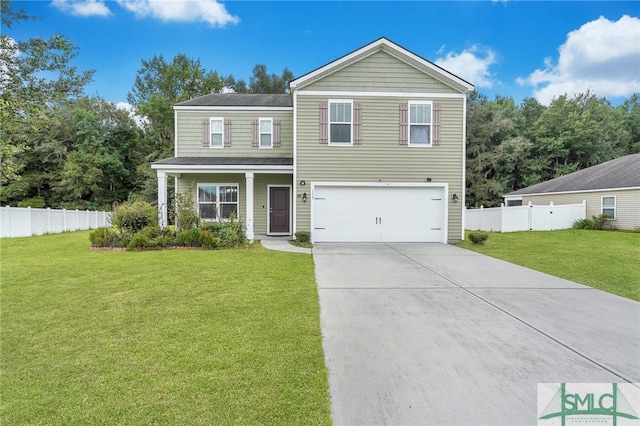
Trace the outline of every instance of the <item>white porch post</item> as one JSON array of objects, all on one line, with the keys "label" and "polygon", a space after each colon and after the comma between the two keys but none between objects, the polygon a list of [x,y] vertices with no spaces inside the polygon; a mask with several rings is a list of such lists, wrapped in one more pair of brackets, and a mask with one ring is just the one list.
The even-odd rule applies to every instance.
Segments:
[{"label": "white porch post", "polygon": [[163,228],[168,225],[167,193],[167,177],[166,172],[158,170],[157,172],[158,184],[158,198],[159,220],[159,226]]},{"label": "white porch post", "polygon": [[254,211],[254,173],[250,172],[245,172],[246,184],[246,236],[252,243],[254,239],[254,226],[253,222],[254,216],[253,209]]}]

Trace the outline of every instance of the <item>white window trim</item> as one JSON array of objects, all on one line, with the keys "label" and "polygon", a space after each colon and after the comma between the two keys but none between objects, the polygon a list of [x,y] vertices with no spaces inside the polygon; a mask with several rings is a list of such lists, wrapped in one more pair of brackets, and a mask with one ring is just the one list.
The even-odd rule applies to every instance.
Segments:
[{"label": "white window trim", "polygon": [[[260,117],[258,121],[258,147],[261,149],[272,149],[273,147],[273,118]],[[268,146],[262,146],[262,135],[267,134],[266,132],[262,132],[262,128],[261,123],[264,121],[269,121],[270,125],[270,129],[268,133],[270,136],[270,145]]]},{"label": "white window trim", "polygon": [[[327,113],[328,115],[328,145],[335,146],[353,146],[353,130],[354,122],[353,99],[329,99],[327,107],[328,107]],[[331,105],[336,103],[346,104],[350,104],[350,110],[351,122],[331,122]],[[331,142],[331,124],[350,124],[350,142]]]},{"label": "white window trim", "polygon": [[[219,149],[223,149],[224,147],[224,142],[225,138],[224,131],[225,130],[224,119],[223,117],[210,117],[209,120],[209,146],[210,148]],[[211,143],[211,136],[213,133],[212,128],[213,130],[212,122],[214,121],[220,121],[221,123],[221,142],[220,146],[213,146]]]},{"label": "white window trim", "polygon": [[[407,114],[408,114],[407,120],[408,128],[408,141],[407,145],[410,147],[422,147],[424,148],[433,146],[433,101],[409,101]],[[411,118],[411,105],[430,105],[430,110],[429,133],[429,144],[411,143],[411,125],[412,127]],[[425,125],[423,124],[415,123],[414,125]]]},{"label": "white window trim", "polygon": [[219,188],[222,186],[235,186],[237,189],[237,207],[236,213],[239,217],[240,213],[240,185],[237,183],[220,183],[200,182],[196,184],[196,206],[198,217],[200,217],[200,209],[199,188],[202,186],[216,186],[216,200],[215,204],[216,210],[216,219],[208,219],[200,218],[200,220],[210,222],[214,222],[224,221],[229,220],[219,216],[221,211],[220,206],[220,197]]},{"label": "white window trim", "polygon": [[[605,207],[604,204],[604,199],[607,198],[613,198],[613,217],[609,218],[612,220],[615,220],[617,215],[617,197],[614,195],[609,195],[607,196],[602,196],[601,199],[601,214],[604,214]],[[611,207],[607,207],[607,209],[611,209]]]}]

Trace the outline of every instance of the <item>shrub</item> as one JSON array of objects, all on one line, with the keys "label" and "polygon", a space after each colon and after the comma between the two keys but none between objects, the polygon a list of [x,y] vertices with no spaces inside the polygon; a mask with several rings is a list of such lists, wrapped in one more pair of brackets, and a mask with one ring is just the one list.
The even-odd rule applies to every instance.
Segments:
[{"label": "shrub", "polygon": [[607,225],[607,221],[609,220],[609,216],[605,214],[600,214],[602,215],[594,216],[592,217],[594,224],[594,228],[592,229],[601,230],[605,229]]},{"label": "shrub", "polygon": [[24,199],[23,200],[19,202],[17,206],[23,208],[27,207],[38,208],[44,208],[46,204],[45,201],[46,200],[42,197],[34,197],[30,198]]},{"label": "shrub", "polygon": [[477,232],[473,232],[469,233],[469,238],[473,244],[480,245],[484,244],[484,243],[489,237],[488,233],[479,231]]},{"label": "shrub", "polygon": [[609,220],[609,216],[605,214],[595,215],[590,219],[587,218],[575,221],[572,227],[578,229],[598,230],[602,230],[607,229],[607,221]]},{"label": "shrub", "polygon": [[158,215],[157,208],[153,205],[144,201],[135,201],[121,204],[115,208],[111,216],[111,223],[122,231],[128,231],[135,233],[148,226],[158,226]]},{"label": "shrub", "polygon": [[200,235],[201,231],[197,228],[191,228],[186,230],[182,231],[176,233],[176,245],[186,247],[201,247],[200,239]]},{"label": "shrub", "polygon": [[246,239],[246,235],[241,223],[236,217],[231,217],[229,221],[215,222],[203,222],[199,225],[201,230],[211,232],[217,239],[219,248],[235,248],[243,245]]},{"label": "shrub", "polygon": [[187,194],[181,193],[177,194],[175,202],[175,209],[173,213],[175,226],[177,230],[181,231],[196,227],[200,224],[200,218],[195,208],[195,204],[190,190]]},{"label": "shrub", "polygon": [[134,234],[127,246],[127,251],[136,250],[140,250],[145,249],[150,247],[149,241],[149,237],[142,232]]},{"label": "shrub", "polygon": [[300,243],[310,243],[310,239],[311,235],[309,231],[299,231],[295,233],[296,240]]},{"label": "shrub", "polygon": [[586,218],[584,219],[577,220],[573,223],[572,227],[576,229],[594,229],[594,224],[593,220]]},{"label": "shrub", "polygon": [[116,247],[120,246],[120,235],[111,228],[98,228],[91,232],[89,238],[91,242],[92,247]]}]

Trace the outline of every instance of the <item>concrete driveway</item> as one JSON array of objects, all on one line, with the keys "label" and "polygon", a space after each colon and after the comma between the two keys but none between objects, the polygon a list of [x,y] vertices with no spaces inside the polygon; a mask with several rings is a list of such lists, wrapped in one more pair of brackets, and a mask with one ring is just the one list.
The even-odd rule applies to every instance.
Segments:
[{"label": "concrete driveway", "polygon": [[329,375],[332,416],[335,425],[429,425],[536,424],[538,418],[537,383],[609,383],[640,382],[640,304],[629,300],[449,245],[437,244],[316,244],[313,250],[320,301],[323,343]]}]

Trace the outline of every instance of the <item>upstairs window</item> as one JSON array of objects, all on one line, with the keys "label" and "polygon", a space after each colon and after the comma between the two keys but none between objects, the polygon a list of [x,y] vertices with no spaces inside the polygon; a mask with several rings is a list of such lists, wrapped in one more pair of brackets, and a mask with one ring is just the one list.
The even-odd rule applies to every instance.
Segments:
[{"label": "upstairs window", "polygon": [[337,100],[335,101],[329,101],[329,125],[330,131],[329,144],[352,144],[352,111],[353,105],[352,101]]},{"label": "upstairs window", "polygon": [[210,122],[209,126],[210,132],[210,142],[209,146],[213,148],[223,148],[224,134],[224,122],[223,118],[210,118]]},{"label": "upstairs window", "polygon": [[259,148],[271,148],[273,139],[273,120],[270,118],[260,118],[259,123]]},{"label": "upstairs window", "polygon": [[409,146],[431,146],[432,110],[432,106],[431,102],[409,102]]},{"label": "upstairs window", "polygon": [[616,203],[616,196],[603,196],[601,203],[601,210],[602,214],[607,215],[611,219],[615,219]]}]

